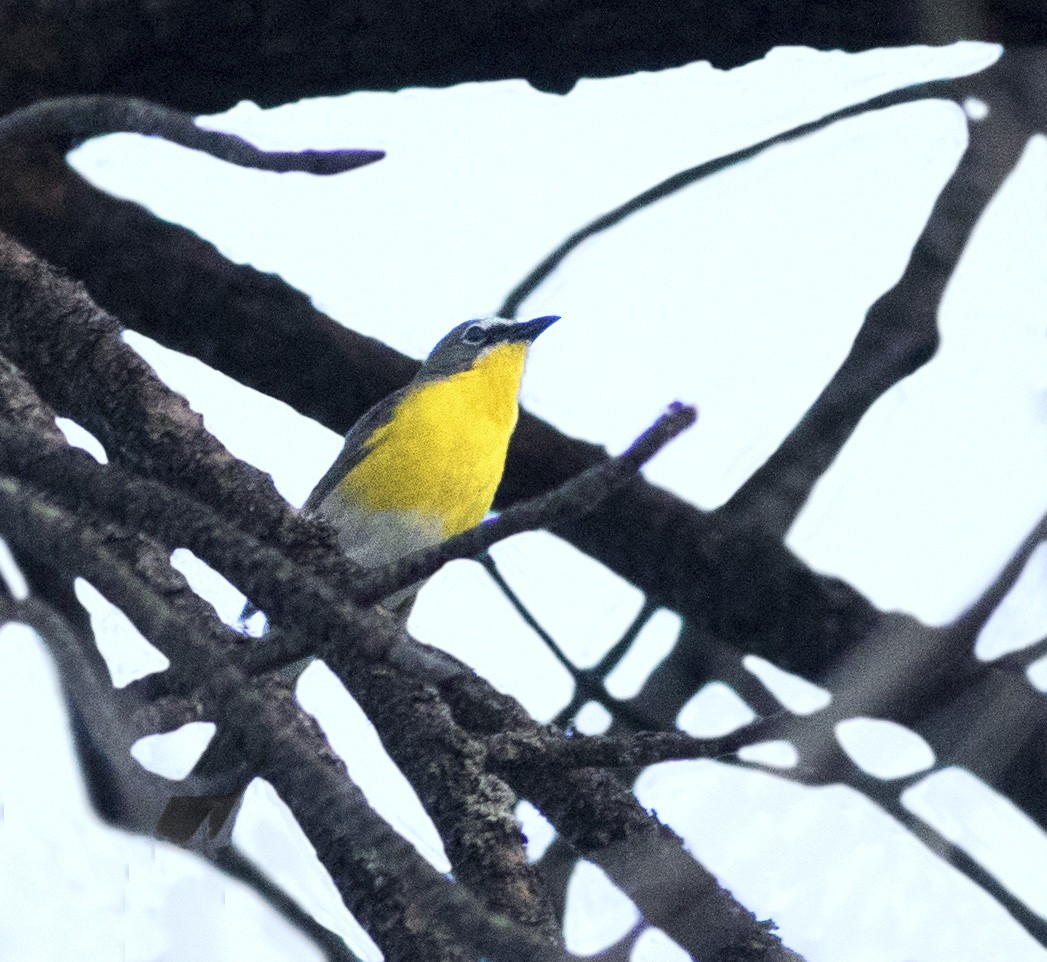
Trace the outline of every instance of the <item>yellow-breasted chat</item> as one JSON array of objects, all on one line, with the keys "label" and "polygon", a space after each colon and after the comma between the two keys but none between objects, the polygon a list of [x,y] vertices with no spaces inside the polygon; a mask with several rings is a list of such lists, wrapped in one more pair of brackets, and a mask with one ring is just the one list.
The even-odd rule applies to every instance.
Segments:
[{"label": "yellow-breasted chat", "polygon": [[[374,405],[348,431],[340,454],[312,491],[301,510],[324,519],[336,529],[342,550],[362,567],[376,567],[471,528],[482,521],[491,506],[504,469],[508,445],[519,415],[518,397],[527,354],[532,342],[559,318],[546,316],[520,322],[492,316],[460,323],[439,341],[410,383]],[[238,807],[243,791],[221,796],[172,798],[159,821],[157,834],[184,844],[211,822],[206,834],[213,840]],[[412,600],[417,589],[408,587],[382,604],[401,611]],[[257,610],[248,603],[240,617],[244,621]]]},{"label": "yellow-breasted chat", "polygon": [[306,513],[326,519],[338,532],[343,551],[362,566],[375,567],[469,529],[481,521],[490,508],[503,473],[508,445],[518,418],[518,396],[529,345],[559,317],[545,316],[521,323],[492,316],[459,324],[440,340],[410,383],[382,400],[365,413],[348,432],[341,452],[302,507]]},{"label": "yellow-breasted chat", "polygon": [[[340,546],[349,558],[366,568],[377,567],[478,525],[490,508],[503,473],[509,441],[518,419],[518,396],[528,350],[535,339],[559,318],[546,316],[520,322],[492,316],[459,323],[436,344],[410,383],[378,402],[358,419],[346,435],[341,452],[311,492],[302,508],[306,514],[323,518],[337,530]],[[409,588],[385,602],[388,608],[402,608],[415,592]],[[240,617],[243,621],[257,610],[248,604]]]}]

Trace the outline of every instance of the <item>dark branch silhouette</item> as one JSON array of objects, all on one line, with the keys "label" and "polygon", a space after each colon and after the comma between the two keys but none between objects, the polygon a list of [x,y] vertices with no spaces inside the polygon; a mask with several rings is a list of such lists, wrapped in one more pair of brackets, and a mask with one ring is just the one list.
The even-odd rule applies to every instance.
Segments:
[{"label": "dark branch silhouette", "polygon": [[987,74],[953,82],[951,94],[960,104],[969,97],[978,97],[993,104],[986,119],[970,125],[970,144],[960,166],[941,193],[899,282],[872,305],[845,361],[810,410],[766,462],[732,497],[721,511],[744,519],[782,538],[806,502],[813,485],[826,470],[873,403],[891,387],[931,359],[939,344],[937,318],[942,296],[977,221],[1018,160],[1031,132],[1012,106],[995,95],[1015,67],[1015,54],[1009,53]]},{"label": "dark branch silhouette", "polygon": [[225,162],[245,167],[276,172],[302,172],[320,175],[338,174],[380,160],[385,154],[379,150],[350,150],[278,152],[261,150],[238,136],[198,127],[191,116],[144,100],[106,96],[88,96],[39,101],[0,118],[0,141],[11,139],[48,140],[70,148],[90,138],[116,132],[128,132],[160,137],[172,143],[206,153]]},{"label": "dark branch silhouette", "polygon": [[499,310],[499,314],[506,317],[515,317],[520,306],[564,261],[570,253],[591,237],[616,226],[631,215],[676,192],[754,158],[773,148],[814,134],[840,121],[875,110],[951,92],[955,81],[935,81],[902,88],[838,110],[812,121],[779,133],[743,149],[713,159],[677,173],[632,198],[573,233],[545,258],[509,293]]},{"label": "dark branch silhouette", "polygon": [[128,0],[56,9],[47,3],[6,1],[0,8],[0,35],[11,38],[0,68],[0,111],[71,91],[106,91],[153,100],[196,113],[226,109],[245,98],[266,106],[357,89],[394,89],[522,77],[540,89],[565,92],[581,77],[619,75],[706,60],[723,69],[758,59],[774,46],[793,45],[853,51],[887,46],[978,39],[1017,45],[1044,44],[1047,18],[1040,6],[1015,0],[987,0],[978,4],[918,6],[896,0],[828,0],[815,6],[790,0],[772,5],[735,0],[730,5],[613,0],[599,6],[568,0],[551,10],[516,1],[474,10],[467,19],[454,4],[393,1],[379,8],[325,4],[316,0],[274,0],[261,14],[229,4],[202,6],[182,0],[161,0],[146,10]]},{"label": "dark branch silhouette", "polygon": [[[4,617],[26,619],[47,639],[59,668],[92,804],[111,824],[152,835],[173,793],[202,800],[241,789],[252,776],[267,777],[292,809],[344,899],[390,959],[564,958],[558,918],[573,860],[591,858],[636,904],[643,916],[700,959],[797,959],[637,802],[627,783],[633,769],[665,758],[714,757],[735,765],[740,748],[773,737],[791,741],[802,760],[787,776],[809,784],[846,783],[865,794],[991,895],[1042,942],[1044,925],[979,864],[903,809],[899,793],[915,779],[888,784],[860,773],[841,749],[834,726],[857,715],[904,723],[930,743],[938,766],[964,766],[1047,829],[1047,702],[1022,675],[1044,643],[986,665],[972,655],[975,638],[1045,534],[1038,526],[981,600],[953,624],[938,629],[876,608],[843,581],[816,575],[784,547],[783,536],[870,404],[934,354],[940,298],[973,229],[1032,133],[1047,127],[1047,57],[1014,49],[981,77],[896,90],[676,175],[576,231],[506,299],[509,312],[583,240],[675,190],[848,116],[924,96],[979,97],[990,107],[955,175],[943,190],[900,282],[872,305],[851,354],[793,433],[721,511],[703,512],[635,476],[641,463],[694,416],[679,407],[617,460],[526,415],[515,438],[495,521],[383,571],[362,574],[342,557],[329,530],[289,509],[264,476],[231,457],[121,340],[122,322],[276,396],[338,431],[413,374],[415,362],[337,325],[281,281],[229,263],[204,241],[89,187],[66,166],[62,152],[79,139],[116,129],[151,133],[245,166],[332,174],[377,159],[376,151],[270,153],[197,126],[184,113],[135,99],[145,96],[191,111],[226,106],[247,95],[266,103],[349,88],[520,75],[547,89],[567,89],[578,77],[708,58],[719,64],[741,62],[782,41],[859,48],[874,44],[964,36],[1043,41],[1045,19],[1020,5],[994,0],[971,17],[860,4],[723,13],[617,3],[605,9],[479,11],[464,35],[448,33],[440,7],[385,11],[365,23],[344,11],[274,7],[265,25],[239,22],[222,3],[204,12],[170,0],[155,17],[130,16],[122,3],[55,16],[51,5],[0,3],[0,35],[9,38],[0,76],[0,136],[0,226],[22,243],[0,236],[0,525],[33,592],[25,603],[2,599]],[[577,691],[557,720],[566,726],[585,700],[598,699],[615,717],[610,735],[585,739],[539,723],[454,658],[421,645],[370,602],[512,532],[546,525],[644,590],[642,614],[594,669],[578,670],[517,598],[515,603],[573,675]],[[277,669],[308,657],[323,657],[366,713],[443,838],[455,880],[443,878],[373,812]],[[87,577],[169,658],[172,667],[115,692],[71,588],[74,577]],[[170,549],[185,544],[264,607],[275,625],[264,640],[248,641],[221,623],[169,565]],[[176,784],[141,771],[127,754],[136,737],[208,718],[219,730],[196,771]],[[634,699],[611,699],[603,683],[659,604],[684,616],[680,639]],[[680,707],[711,679],[728,682],[757,710],[758,720],[719,739],[693,739],[673,729]],[[787,712],[740,662],[748,651],[826,686],[832,702],[806,718]],[[337,959],[341,949],[229,853],[227,827],[189,840],[194,850],[248,880]],[[530,799],[555,826],[559,839],[539,866],[528,864],[513,811],[517,798]],[[63,445],[52,412],[74,418],[99,436],[113,464],[103,467]],[[641,926],[604,955],[626,958]],[[512,591],[487,557],[495,581]]]}]

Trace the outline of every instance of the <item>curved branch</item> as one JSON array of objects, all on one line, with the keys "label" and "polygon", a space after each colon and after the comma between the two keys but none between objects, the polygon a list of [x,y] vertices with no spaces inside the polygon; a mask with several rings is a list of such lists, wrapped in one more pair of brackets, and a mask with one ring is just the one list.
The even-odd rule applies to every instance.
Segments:
[{"label": "curved branch", "polygon": [[614,208],[573,233],[535,267],[507,296],[498,312],[501,316],[513,318],[524,300],[559,267],[568,255],[588,239],[614,226],[648,206],[700,181],[755,158],[773,148],[814,134],[840,121],[872,111],[950,93],[955,81],[941,80],[917,84],[886,93],[833,112],[817,119],[782,132],[757,143],[679,172]]},{"label": "curved branch", "polygon": [[42,139],[62,144],[68,149],[87,139],[116,132],[127,132],[158,137],[238,166],[275,172],[304,172],[319,175],[337,174],[372,163],[385,157],[384,151],[358,149],[322,151],[307,150],[291,152],[262,150],[238,136],[197,126],[191,116],[142,99],[97,95],[43,100],[0,117],[0,141],[19,139]]}]

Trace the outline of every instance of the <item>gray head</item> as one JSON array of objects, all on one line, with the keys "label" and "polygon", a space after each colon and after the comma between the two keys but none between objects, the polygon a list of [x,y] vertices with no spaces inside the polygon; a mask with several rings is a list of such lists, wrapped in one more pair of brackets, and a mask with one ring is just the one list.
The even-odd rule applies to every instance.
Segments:
[{"label": "gray head", "polygon": [[455,327],[439,341],[428,356],[415,378],[416,382],[441,379],[468,370],[480,359],[487,356],[500,345],[519,344],[527,346],[557,320],[559,316],[545,316],[522,322],[491,316],[463,322]]}]

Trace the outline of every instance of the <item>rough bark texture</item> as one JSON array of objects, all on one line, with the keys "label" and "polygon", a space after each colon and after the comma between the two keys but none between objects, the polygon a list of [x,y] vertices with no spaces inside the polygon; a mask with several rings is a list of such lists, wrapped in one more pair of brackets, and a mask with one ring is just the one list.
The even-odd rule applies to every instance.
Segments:
[{"label": "rough bark texture", "polygon": [[[650,924],[658,926],[696,957],[724,962],[743,959],[794,960],[800,958],[781,945],[769,924],[760,922],[737,903],[715,878],[685,851],[682,841],[669,829],[649,817],[618,775],[598,769],[567,770],[510,764],[499,765],[500,772],[521,796],[533,802],[552,822],[562,839],[579,855],[597,863],[634,902]],[[459,724],[478,736],[509,732],[540,736],[541,730],[517,702],[464,672],[440,686]]]},{"label": "rough bark texture", "polygon": [[473,889],[490,909],[536,929],[554,945],[559,939],[559,921],[553,912],[538,868],[527,862],[521,832],[514,810],[517,797],[503,780],[487,769],[484,747],[456,724],[436,690],[387,666],[361,667],[348,658],[331,658],[331,664],[348,683],[354,695],[383,736],[383,744],[400,769],[405,772],[441,836],[455,876]]},{"label": "rough bark texture", "polygon": [[[120,488],[98,481],[95,501],[72,512],[71,462],[42,460],[7,438],[0,478],[0,525],[46,602],[35,618],[54,643],[67,683],[77,739],[96,804],[115,823],[147,831],[161,795],[154,779],[136,783],[124,750],[134,719],[193,717],[218,705],[220,723],[243,768],[215,775],[240,780],[248,769],[267,775],[292,807],[349,905],[392,959],[460,959],[474,943],[496,957],[556,958],[555,891],[548,893],[525,858],[510,810],[516,794],[534,800],[561,832],[560,861],[546,877],[565,882],[575,855],[600,863],[647,917],[698,957],[722,960],[793,958],[787,949],[684,851],[678,839],[640,809],[621,777],[608,771],[523,764],[484,746],[488,737],[556,738],[483,682],[445,663],[428,678],[426,657],[377,614],[331,603],[331,592],[354,574],[332,556],[334,541],[289,512],[263,477],[234,461],[120,341],[116,319],[281,399],[339,431],[413,373],[416,363],[335,324],[280,280],[229,263],[197,237],[88,187],[63,163],[70,136],[46,129],[0,129],[0,227],[87,286],[65,280],[22,246],[0,241],[0,347],[19,368],[0,363],[0,414],[55,442],[48,416],[18,372],[55,408],[80,420],[101,438],[114,462],[200,501],[274,548],[258,586],[286,631],[269,637],[271,650],[325,652],[370,712],[391,754],[413,781],[443,836],[457,875],[482,893],[482,903],[435,874],[373,815],[312,721],[299,712],[286,688],[251,674],[268,656],[244,658],[164,559],[178,516],[174,500],[153,499],[167,526],[149,518],[146,487],[115,506]],[[940,198],[900,283],[873,305],[851,355],[805,419],[724,510],[707,514],[638,479],[595,512],[560,525],[558,532],[687,618],[679,646],[620,714],[617,727],[670,728],[680,707],[706,679],[724,676],[746,690],[739,654],[751,651],[832,688],[834,703],[810,720],[786,717],[761,732],[791,738],[805,759],[795,775],[813,783],[846,780],[904,820],[899,800],[855,772],[834,738],[834,723],[854,713],[893,718],[925,736],[941,763],[966,766],[1047,828],[1047,709],[1014,662],[985,666],[972,655],[973,639],[1003,592],[990,593],[976,616],[939,630],[876,609],[840,580],[816,576],[781,541],[816,482],[877,396],[934,354],[938,303],[971,231],[1031,133],[1046,127],[1047,57],[1013,50],[983,78],[953,85],[951,97],[980,96],[991,107],[957,173]],[[259,4],[113,0],[63,5],[34,0],[0,0],[0,113],[56,94],[140,95],[193,112],[223,109],[246,97],[267,105],[319,94],[519,76],[544,89],[567,90],[578,78],[678,65],[706,57],[719,67],[744,63],[779,43],[849,48],[966,38],[1042,44],[1047,38],[1046,8],[1024,0],[999,0],[949,7],[931,3],[656,4],[627,0],[449,7],[400,3],[381,7],[281,0]],[[94,578],[175,661],[166,702],[146,702],[164,686],[137,685],[111,703],[67,587],[74,573]],[[514,440],[500,505],[541,494],[606,456],[526,416]],[[957,852],[953,860],[1041,938],[1047,935],[1020,903]],[[194,526],[187,514],[181,527],[233,573],[236,542]],[[126,529],[132,509],[163,546]],[[747,694],[770,713],[771,699],[749,680]],[[911,824],[924,843],[948,851],[933,831]],[[213,789],[210,772],[200,771],[186,784]],[[627,758],[625,741],[604,743],[613,758]],[[378,665],[366,659],[393,652],[402,660]]]}]

